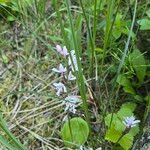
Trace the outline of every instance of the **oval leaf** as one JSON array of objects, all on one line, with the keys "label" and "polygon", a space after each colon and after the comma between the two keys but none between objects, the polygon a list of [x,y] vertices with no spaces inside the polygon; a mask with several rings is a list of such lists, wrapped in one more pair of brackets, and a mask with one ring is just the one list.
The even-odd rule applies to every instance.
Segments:
[{"label": "oval leaf", "polygon": [[84,144],[87,140],[89,133],[89,128],[87,122],[83,120],[83,119],[79,117],[76,117],[66,122],[63,126],[61,130],[61,135],[64,142],[66,146],[71,148],[75,148],[79,147],[79,146]]}]

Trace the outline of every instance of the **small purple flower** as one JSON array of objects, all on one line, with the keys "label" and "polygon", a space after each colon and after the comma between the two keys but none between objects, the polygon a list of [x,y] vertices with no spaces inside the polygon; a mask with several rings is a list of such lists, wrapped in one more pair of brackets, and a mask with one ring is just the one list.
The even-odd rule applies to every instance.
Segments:
[{"label": "small purple flower", "polygon": [[67,91],[65,85],[63,83],[59,82],[60,83],[53,83],[53,87],[54,85],[56,90],[57,90],[56,95],[59,96],[60,96],[60,94],[64,92],[65,94]]},{"label": "small purple flower", "polygon": [[63,67],[63,65],[61,63],[58,68],[57,70],[57,68],[53,68],[52,71],[63,74],[64,73],[67,71],[66,67]]},{"label": "small purple flower", "polygon": [[68,52],[68,51],[65,45],[63,48],[59,45],[56,45],[56,48],[57,52],[58,52],[65,57],[70,54]]},{"label": "small purple flower", "polygon": [[67,80],[68,79],[70,81],[76,80],[76,78],[72,73],[70,70]]},{"label": "small purple flower", "polygon": [[123,122],[123,123],[127,128],[131,128],[136,126],[140,121],[141,120],[135,120],[135,117],[133,116],[129,117],[126,117]]}]

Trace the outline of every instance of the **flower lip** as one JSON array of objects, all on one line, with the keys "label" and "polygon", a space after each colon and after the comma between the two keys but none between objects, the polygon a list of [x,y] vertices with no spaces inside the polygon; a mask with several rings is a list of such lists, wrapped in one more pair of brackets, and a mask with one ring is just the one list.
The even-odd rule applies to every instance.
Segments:
[{"label": "flower lip", "polygon": [[76,80],[76,78],[72,73],[70,70],[68,77],[65,78],[68,79],[70,81]]},{"label": "flower lip", "polygon": [[63,65],[61,63],[58,68],[57,70],[57,68],[53,68],[52,71],[63,74],[64,73],[67,71],[66,67],[63,67]]},{"label": "flower lip", "polygon": [[128,128],[134,127],[141,121],[139,120],[135,120],[135,117],[133,116],[129,117],[126,117],[123,122],[124,125]]}]

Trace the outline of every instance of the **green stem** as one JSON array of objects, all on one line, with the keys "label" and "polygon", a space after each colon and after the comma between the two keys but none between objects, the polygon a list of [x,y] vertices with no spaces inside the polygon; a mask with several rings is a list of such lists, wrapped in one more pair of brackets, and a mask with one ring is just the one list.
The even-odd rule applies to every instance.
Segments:
[{"label": "green stem", "polygon": [[69,2],[69,0],[65,0],[67,8],[67,10],[69,17],[69,21],[72,35],[74,47],[77,61],[78,68],[78,72],[76,72],[78,78],[77,82],[81,96],[83,103],[83,108],[85,113],[86,119],[86,120],[90,126],[88,111],[88,107],[86,97],[86,91],[84,81],[82,69],[80,58],[80,54],[78,48],[77,42],[75,37],[75,33],[74,28],[75,30],[73,23],[71,12]]},{"label": "green stem", "polygon": [[[85,19],[88,32],[88,33],[90,40],[91,54],[90,68],[90,72],[92,78],[93,77],[94,69],[94,53],[95,49],[94,40],[93,40],[89,25],[87,17],[85,11],[82,1],[83,0],[80,0],[80,4],[82,9],[83,15]],[[94,24],[95,27],[96,23],[96,15],[94,18],[95,22],[94,20],[95,23]],[[94,30],[94,31],[96,35],[96,26]],[[95,0],[96,2],[97,4],[97,0]]]},{"label": "green stem", "polygon": [[65,45],[69,45],[68,42],[65,30],[64,31],[64,26],[62,21],[59,9],[58,10],[59,6],[58,7],[59,2],[56,0],[54,0],[54,5],[57,15],[59,24],[60,24],[61,33],[64,41]]},{"label": "green stem", "polygon": [[7,126],[3,118],[2,119],[2,114],[0,114],[0,127],[13,142],[14,142],[15,146],[18,146],[16,147],[20,150],[27,150],[25,148],[16,138],[9,130],[7,127]]}]

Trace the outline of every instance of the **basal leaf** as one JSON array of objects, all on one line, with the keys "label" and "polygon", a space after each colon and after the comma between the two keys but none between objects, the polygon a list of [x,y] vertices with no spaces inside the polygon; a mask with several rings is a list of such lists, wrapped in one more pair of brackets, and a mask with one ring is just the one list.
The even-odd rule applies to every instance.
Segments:
[{"label": "basal leaf", "polygon": [[127,134],[123,136],[119,142],[120,145],[122,145],[120,146],[124,148],[124,150],[128,150],[132,147],[133,141],[133,136],[129,135],[131,134]]},{"label": "basal leaf", "polygon": [[133,115],[132,111],[128,108],[122,108],[124,109],[120,109],[117,114],[119,118],[123,120],[125,117],[132,116]]},{"label": "basal leaf", "polygon": [[89,133],[89,128],[87,122],[83,120],[83,119],[79,117],[76,117],[66,122],[63,126],[61,130],[61,135],[64,142],[66,146],[71,148],[75,148],[79,146],[84,144],[87,140]]},{"label": "basal leaf", "polygon": [[136,126],[131,128],[129,132],[130,135],[134,137],[135,136],[139,133],[139,126],[138,125]]},{"label": "basal leaf", "polygon": [[113,116],[112,114],[113,113],[109,114],[105,117],[105,124],[109,127],[112,120],[112,124],[115,124],[116,119],[117,121],[117,116],[114,112]]},{"label": "basal leaf", "polygon": [[132,112],[134,111],[137,105],[134,103],[128,102],[124,104],[121,106],[121,109],[126,108],[130,109]]},{"label": "basal leaf", "polygon": [[105,139],[114,143],[116,143],[121,136],[122,134],[122,132],[115,130],[116,129],[112,126],[111,128],[107,130],[105,137]]}]

